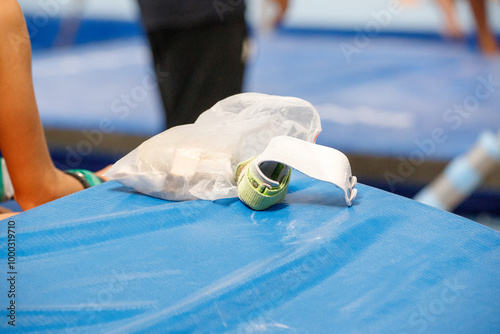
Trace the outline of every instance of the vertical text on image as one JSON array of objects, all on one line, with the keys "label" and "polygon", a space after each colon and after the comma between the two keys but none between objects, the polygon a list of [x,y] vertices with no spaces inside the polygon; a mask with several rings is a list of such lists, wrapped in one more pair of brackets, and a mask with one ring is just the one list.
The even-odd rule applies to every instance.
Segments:
[{"label": "vertical text on image", "polygon": [[16,223],[13,221],[9,221],[7,228],[7,261],[7,275],[8,289],[7,293],[8,301],[7,311],[8,325],[15,327],[16,325],[16,282],[17,278],[16,259]]}]

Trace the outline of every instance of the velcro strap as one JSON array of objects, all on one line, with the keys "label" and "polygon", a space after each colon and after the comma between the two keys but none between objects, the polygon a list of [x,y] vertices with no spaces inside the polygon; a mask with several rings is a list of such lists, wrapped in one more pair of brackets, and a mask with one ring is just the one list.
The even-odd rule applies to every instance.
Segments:
[{"label": "velcro strap", "polygon": [[238,195],[241,201],[254,210],[258,211],[267,209],[271,206],[283,201],[286,195],[291,175],[291,168],[283,164],[274,162],[261,164],[260,166],[255,164],[255,157],[239,164],[236,171],[236,180],[238,187]]},{"label": "velcro strap", "polygon": [[357,194],[358,190],[354,189],[358,179],[352,175],[350,165],[346,156],[341,152],[332,148],[319,145],[288,136],[279,136],[272,139],[262,154],[248,161],[243,162],[237,167],[236,178],[238,185],[238,193],[241,200],[254,210],[263,210],[281,201],[285,198],[291,174],[291,167],[309,176],[332,184],[343,190],[347,206],[351,206]]}]

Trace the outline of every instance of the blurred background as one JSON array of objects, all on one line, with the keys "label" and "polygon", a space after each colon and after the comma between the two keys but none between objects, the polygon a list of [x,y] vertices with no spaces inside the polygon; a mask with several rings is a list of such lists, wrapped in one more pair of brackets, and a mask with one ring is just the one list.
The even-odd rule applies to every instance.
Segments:
[{"label": "blurred background", "polygon": [[[350,159],[353,171],[361,182],[411,198],[438,177],[448,164],[471,150],[485,131],[496,136],[500,127],[500,55],[484,55],[478,47],[475,22],[468,1],[456,1],[456,15],[464,38],[452,38],[446,28],[444,14],[437,2],[429,0],[407,0],[403,1],[361,0],[352,3],[336,0],[291,0],[284,20],[277,30],[269,27],[273,11],[265,0],[248,0],[247,18],[250,29],[249,55],[243,90],[304,98],[315,105],[322,118],[323,130],[317,142],[343,151]],[[139,9],[135,0],[19,0],[26,17],[32,43],[35,92],[51,153],[58,168],[65,169],[78,167],[96,170],[116,161],[148,138],[164,130],[164,118],[159,92],[150,83],[155,77],[149,46],[140,18]],[[464,191],[472,194],[453,211],[495,228],[500,227],[500,171],[496,163],[481,180]],[[500,1],[486,1],[489,25],[498,38],[500,32]]]}]

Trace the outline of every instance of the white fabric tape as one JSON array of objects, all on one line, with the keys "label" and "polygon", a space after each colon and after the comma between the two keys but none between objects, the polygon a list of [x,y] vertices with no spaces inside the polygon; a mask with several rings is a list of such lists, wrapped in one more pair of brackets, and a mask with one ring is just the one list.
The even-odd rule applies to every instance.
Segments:
[{"label": "white fabric tape", "polygon": [[291,167],[313,178],[331,183],[344,191],[346,205],[351,206],[356,196],[357,192],[354,188],[357,181],[356,177],[352,175],[351,168],[347,157],[341,152],[334,149],[287,136],[278,136],[272,139],[262,154],[256,158],[255,163],[258,166],[264,162],[271,161],[282,163]]}]

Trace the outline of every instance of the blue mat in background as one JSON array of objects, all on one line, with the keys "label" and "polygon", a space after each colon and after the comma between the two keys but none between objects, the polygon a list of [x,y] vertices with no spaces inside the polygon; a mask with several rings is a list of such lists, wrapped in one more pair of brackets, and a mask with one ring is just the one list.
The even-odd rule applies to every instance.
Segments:
[{"label": "blue mat in background", "polygon": [[96,130],[105,133],[123,133],[135,135],[153,135],[163,130],[164,120],[160,98],[154,82],[155,75],[150,63],[149,49],[143,39],[117,41],[35,52],[33,59],[33,71],[36,96],[44,127],[80,130]]},{"label": "blue mat in background", "polygon": [[[238,200],[170,202],[134,193],[114,182],[106,183],[39,207],[13,218],[9,226],[15,226],[15,278],[16,332],[87,333],[252,332],[345,333],[494,333],[500,331],[500,284],[500,233],[471,221],[362,184],[358,185],[359,195],[352,207],[346,208],[340,190],[295,172],[285,202],[262,212],[253,212]],[[5,269],[0,281],[2,316],[0,327],[3,331],[10,329],[6,316],[8,283],[6,279],[7,257],[1,256],[0,267]],[[2,254],[7,254],[7,220],[3,220],[0,233]]]},{"label": "blue mat in background", "polygon": [[[452,43],[435,38],[386,35],[374,37],[368,45],[346,58],[340,46],[355,45],[354,34],[320,33],[284,30],[272,35],[255,35],[252,40],[254,53],[249,60],[244,90],[301,97],[313,103],[321,114],[323,129],[317,140],[319,144],[333,147],[349,154],[395,159],[396,163],[389,171],[398,173],[398,161],[408,161],[410,157],[432,161],[447,161],[471,148],[482,130],[497,131],[500,127],[500,58],[485,58],[466,43]],[[135,38],[38,51],[34,53],[34,75],[36,92],[43,123],[48,128],[72,130],[82,133],[121,134],[151,136],[163,130],[164,118],[158,93],[152,82],[154,78],[148,45],[143,36]],[[491,190],[473,196],[461,210],[476,212],[485,210],[498,213],[498,193]],[[86,157],[80,167],[97,170],[121,157],[93,146],[92,154]],[[405,182],[390,190],[402,195],[412,197],[424,184],[421,180],[416,183]],[[69,150],[60,144],[58,150],[52,149],[52,155],[58,166],[65,164]],[[389,189],[382,173],[361,180],[374,186]],[[476,94],[478,87],[482,97],[487,92],[487,98],[479,98]]]},{"label": "blue mat in background", "polygon": [[[484,57],[464,44],[454,43],[433,39],[386,37],[373,38],[369,45],[350,56],[348,61],[340,46],[354,43],[354,36],[329,34],[307,34],[281,32],[273,35],[254,37],[254,56],[250,58],[244,90],[304,98],[314,104],[322,117],[323,131],[317,142],[350,153],[380,156],[407,157],[415,150],[422,150],[420,144],[433,139],[434,130],[443,131],[439,142],[435,142],[432,150],[422,152],[427,159],[448,160],[469,149],[482,130],[497,131],[500,127],[500,59]],[[163,115],[157,90],[151,86],[152,72],[148,45],[143,37],[124,40],[76,46],[72,48],[36,52],[34,56],[34,80],[40,111],[45,126],[81,130],[100,130],[104,122],[110,125],[114,133],[153,135],[163,130]],[[490,94],[482,100],[476,97],[477,86],[484,86],[484,81],[491,82],[487,88],[481,88],[480,92]],[[453,112],[454,108],[462,108],[463,114]]]},{"label": "blue mat in background", "polygon": [[[424,152],[427,159],[450,159],[466,151],[475,141],[479,133],[484,130],[498,131],[500,124],[500,57],[486,58],[464,44],[450,42],[436,39],[392,37],[376,37],[370,40],[369,45],[346,57],[342,50],[346,45],[355,46],[355,36],[349,35],[284,33],[280,35],[264,36],[257,41],[257,55],[248,72],[246,88],[279,95],[289,95],[303,98],[314,104],[320,113],[324,130],[318,139],[318,143],[340,149],[346,152],[379,156],[407,157],[415,150],[421,150],[419,143],[432,139],[435,129],[443,130],[442,142],[436,142],[432,151]],[[495,82],[489,85],[490,93],[481,87],[480,92],[489,95],[483,99],[476,98],[477,86],[483,86],[483,80]],[[464,110],[464,117],[452,111],[456,105]]]}]

